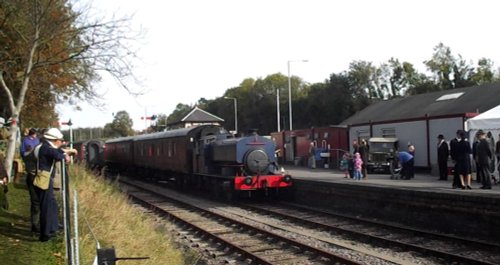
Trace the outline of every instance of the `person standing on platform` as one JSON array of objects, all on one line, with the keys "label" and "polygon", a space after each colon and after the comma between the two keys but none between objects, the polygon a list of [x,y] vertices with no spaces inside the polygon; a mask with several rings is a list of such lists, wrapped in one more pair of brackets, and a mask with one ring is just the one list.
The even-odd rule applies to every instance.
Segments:
[{"label": "person standing on platform", "polygon": [[492,157],[493,159],[493,154],[490,145],[487,140],[485,132],[482,130],[478,130],[477,134],[479,141],[476,148],[476,164],[478,165],[477,172],[478,176],[482,181],[482,185],[481,189],[491,189],[490,170],[490,164]]},{"label": "person standing on platform", "polygon": [[366,165],[368,156],[369,148],[369,147],[365,139],[361,139],[360,144],[358,148],[358,151],[360,155],[360,157],[363,163],[362,164],[362,168],[361,170],[363,179],[366,179],[367,177],[367,170]]},{"label": "person standing on platform", "polygon": [[499,137],[496,143],[495,154],[497,159],[497,163],[499,166],[500,168],[500,134],[498,135]]},{"label": "person standing on platform", "polygon": [[348,178],[350,174],[349,173],[349,160],[351,159],[350,157],[350,153],[346,152],[343,155],[342,159],[340,163],[340,170],[344,172],[345,177],[343,178]]},{"label": "person standing on platform", "polygon": [[437,153],[438,161],[439,177],[440,175],[439,180],[447,180],[448,173],[447,160],[448,162],[449,152],[449,147],[442,134],[439,134],[438,137]]},{"label": "person standing on platform", "polygon": [[456,135],[456,137],[450,141],[450,155],[452,159],[454,164],[453,173],[453,181],[452,188],[454,189],[459,188],[463,188],[462,184],[460,181],[460,177],[457,168],[458,167],[457,162],[457,146],[458,144],[461,140],[459,136],[461,131],[462,130],[457,130]]},{"label": "person standing on platform", "polygon": [[316,152],[316,148],[313,142],[310,143],[309,152],[309,162],[310,168],[315,169],[316,167],[316,156],[315,158]]},{"label": "person standing on platform", "polygon": [[456,160],[456,168],[460,177],[460,182],[462,186],[462,189],[471,189],[471,169],[470,156],[472,152],[470,144],[467,140],[465,131],[460,131],[460,141],[456,145],[456,154],[455,152]]},{"label": "person standing on platform", "polygon": [[356,152],[354,155],[353,161],[354,163],[354,180],[361,180],[362,170],[363,160],[362,162],[361,156],[359,152]]},{"label": "person standing on platform", "polygon": [[490,161],[489,169],[490,173],[490,176],[494,182],[495,184],[497,181],[494,174],[495,169],[496,161],[495,155],[493,155],[495,148],[495,142],[492,134],[491,131],[488,131],[487,135],[486,133],[486,139],[489,145],[492,155]]},{"label": "person standing on platform", "polygon": [[477,161],[477,147],[480,141],[479,138],[479,131],[475,134],[474,141],[472,145],[472,156],[475,164],[476,170],[476,181],[477,183],[481,183],[482,182],[481,179],[482,176],[479,169],[480,166]]},{"label": "person standing on platform", "polygon": [[499,173],[499,179],[494,179],[494,184],[498,184],[496,183],[500,182],[500,134],[497,136],[499,137],[496,143],[495,152],[496,157],[497,161],[497,169]]},{"label": "person standing on platform", "polygon": [[359,145],[357,140],[353,140],[352,144],[353,150],[352,154],[354,155],[355,153],[359,151]]}]

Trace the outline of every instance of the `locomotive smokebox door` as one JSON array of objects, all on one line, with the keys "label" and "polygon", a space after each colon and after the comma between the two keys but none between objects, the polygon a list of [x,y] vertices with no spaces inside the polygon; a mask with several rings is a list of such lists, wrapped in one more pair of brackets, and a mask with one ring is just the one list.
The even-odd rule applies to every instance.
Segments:
[{"label": "locomotive smokebox door", "polygon": [[269,164],[269,159],[267,155],[264,150],[258,149],[253,149],[255,150],[251,150],[246,154],[245,158],[247,170],[248,170],[252,173],[256,174],[260,174],[267,173]]}]

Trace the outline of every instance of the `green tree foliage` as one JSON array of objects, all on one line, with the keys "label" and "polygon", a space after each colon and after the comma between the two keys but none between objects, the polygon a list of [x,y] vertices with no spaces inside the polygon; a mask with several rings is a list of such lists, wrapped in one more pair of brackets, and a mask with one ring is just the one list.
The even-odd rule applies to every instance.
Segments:
[{"label": "green tree foliage", "polygon": [[105,125],[103,135],[104,133],[104,137],[110,138],[119,137],[130,136],[134,135],[134,132],[132,128],[133,126],[133,122],[128,113],[128,112],[124,111],[120,111],[116,113],[112,122]]},{"label": "green tree foliage", "polygon": [[444,43],[439,43],[434,49],[434,53],[431,59],[424,62],[430,72],[432,72],[437,83],[439,87],[443,90],[451,89],[455,88],[455,86],[452,79],[455,61],[455,57],[451,54],[451,49],[443,44]]},{"label": "green tree foliage", "polygon": [[433,73],[436,83],[440,90],[444,90],[456,88],[465,87],[498,81],[498,72],[496,78],[493,68],[493,64],[491,60],[482,57],[478,62],[477,67],[475,67],[464,59],[461,55],[453,55],[450,48],[441,43],[434,48],[434,53],[431,59],[424,62],[428,69]]},{"label": "green tree foliage", "polygon": [[476,84],[480,84],[487,83],[496,82],[500,81],[500,76],[496,75],[495,77],[494,66],[494,62],[489,59],[485,58],[481,58],[480,60],[479,58],[477,65],[476,70],[472,75],[471,80]]},{"label": "green tree foliage", "polygon": [[[179,103],[176,107],[172,114],[169,115],[167,119],[167,124],[171,124],[176,122],[183,118],[184,116],[188,114],[188,113],[192,108],[193,107],[186,104]],[[172,128],[176,128],[174,127],[169,127]]]},{"label": "green tree foliage", "polygon": [[349,66],[348,75],[352,89],[354,93],[353,97],[360,99],[366,97],[370,99],[373,98],[381,98],[380,91],[375,87],[376,73],[376,67],[373,66],[371,62],[363,61],[352,61]]}]

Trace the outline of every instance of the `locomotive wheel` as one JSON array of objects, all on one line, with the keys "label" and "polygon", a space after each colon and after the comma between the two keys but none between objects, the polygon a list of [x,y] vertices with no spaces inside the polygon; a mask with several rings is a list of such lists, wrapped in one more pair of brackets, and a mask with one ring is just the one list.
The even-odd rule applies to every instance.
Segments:
[{"label": "locomotive wheel", "polygon": [[235,192],[231,182],[226,180],[227,181],[222,181],[222,187],[224,195],[224,199],[228,201],[232,201],[233,200],[235,196]]}]

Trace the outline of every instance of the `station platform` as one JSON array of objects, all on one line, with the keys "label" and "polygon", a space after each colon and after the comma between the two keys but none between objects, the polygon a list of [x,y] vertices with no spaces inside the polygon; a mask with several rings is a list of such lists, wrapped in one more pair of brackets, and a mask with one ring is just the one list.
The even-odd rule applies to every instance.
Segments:
[{"label": "station platform", "polygon": [[482,185],[475,181],[475,173],[473,173],[473,179],[471,183],[472,190],[452,189],[453,176],[448,176],[448,181],[438,180],[439,176],[432,176],[428,174],[416,173],[414,178],[409,180],[395,179],[391,179],[391,174],[377,174],[379,173],[368,174],[368,178],[358,181],[348,178],[344,178],[345,174],[339,170],[319,168],[313,169],[290,165],[283,165],[285,171],[289,173],[294,179],[336,183],[342,184],[392,188],[399,189],[409,189],[415,191],[425,191],[430,192],[466,194],[491,197],[500,198],[500,184],[495,185],[492,181],[492,189],[479,189]]},{"label": "station platform", "polygon": [[492,189],[488,190],[480,189],[481,184],[473,181],[471,183],[472,190],[452,189],[452,180],[453,176],[449,176],[447,181],[440,181],[437,176],[432,176],[428,174],[416,173],[415,178],[409,180],[391,179],[389,174],[368,174],[368,178],[358,181],[344,177],[344,173],[338,170],[321,168],[311,169],[303,167],[284,165],[285,171],[291,175],[294,180],[292,200],[298,204],[325,209],[361,218],[375,219],[394,223],[419,229],[437,231],[453,235],[487,241],[498,240],[500,233],[500,184],[492,185]]}]

